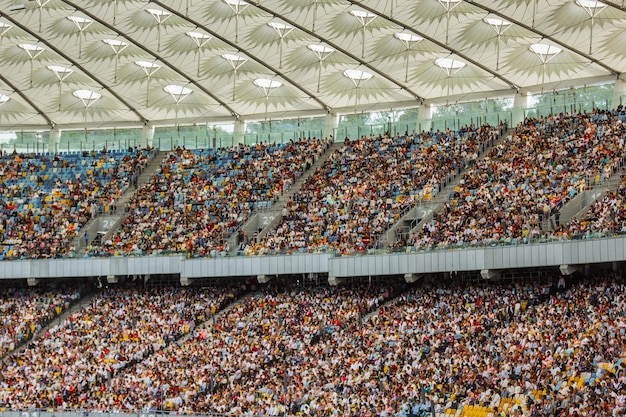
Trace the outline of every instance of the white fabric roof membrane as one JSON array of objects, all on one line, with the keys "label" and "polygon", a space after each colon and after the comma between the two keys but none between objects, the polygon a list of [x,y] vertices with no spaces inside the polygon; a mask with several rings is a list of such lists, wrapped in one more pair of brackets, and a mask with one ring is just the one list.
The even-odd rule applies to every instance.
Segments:
[{"label": "white fabric roof membrane", "polygon": [[411,107],[424,103],[447,103],[524,92],[548,91],[615,80],[626,70],[626,7],[623,2],[578,0],[223,0],[46,0],[0,0],[0,129],[62,128],[137,126],[149,121],[155,124],[198,123],[324,114],[330,111],[345,112]]}]

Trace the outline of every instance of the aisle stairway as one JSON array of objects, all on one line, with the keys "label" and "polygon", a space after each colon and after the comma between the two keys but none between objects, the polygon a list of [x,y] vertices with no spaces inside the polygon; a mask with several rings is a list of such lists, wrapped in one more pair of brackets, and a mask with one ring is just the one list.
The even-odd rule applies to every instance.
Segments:
[{"label": "aisle stairway", "polygon": [[[246,233],[248,237],[252,238],[256,233],[258,238],[264,236],[268,230],[278,224],[282,217],[282,210],[286,205],[289,200],[316,171],[334,152],[342,147],[344,143],[334,143],[322,153],[305,173],[298,178],[291,187],[276,200],[269,209],[258,210],[254,212],[244,224],[238,229]],[[237,253],[237,238],[238,230],[229,237],[228,242],[231,253]]]},{"label": "aisle stairway", "polygon": [[[463,176],[466,167],[460,168],[456,173],[443,184],[441,184],[440,190],[428,201],[423,201],[407,210],[387,231],[380,235],[379,242],[379,247],[384,248],[392,245],[398,241],[400,237],[408,236],[419,231],[425,223],[431,220],[435,212],[440,211],[449,200],[450,193],[458,186]],[[482,161],[492,148],[502,141],[502,138],[509,134],[513,133],[515,129],[508,129],[493,142],[490,146],[486,146],[479,154],[478,161]]]},{"label": "aisle stairway", "polygon": [[150,180],[155,172],[162,162],[165,157],[169,152],[167,151],[159,151],[141,173],[138,179],[137,184],[137,188],[131,185],[122,196],[121,195],[117,202],[118,212],[124,208],[129,200],[135,195],[136,190],[141,189],[142,186]]},{"label": "aisle stairway", "polygon": [[107,212],[98,213],[83,226],[70,245],[74,248],[75,252],[79,252],[86,247],[85,233],[89,232],[89,244],[96,238],[102,241],[116,230],[119,226],[124,218],[126,204],[145,183],[148,182],[159,166],[167,153],[166,151],[159,151],[143,170],[137,180],[137,187],[130,185],[116,202],[116,210]]},{"label": "aisle stairway", "polygon": [[582,216],[588,211],[595,202],[604,197],[607,192],[612,191],[616,191],[622,181],[622,175],[624,175],[624,165],[625,161],[623,157],[617,169],[606,181],[595,184],[588,189],[573,198],[564,205],[558,213],[553,214],[550,218],[550,222],[553,228],[559,225],[566,225],[570,223],[573,218]]}]

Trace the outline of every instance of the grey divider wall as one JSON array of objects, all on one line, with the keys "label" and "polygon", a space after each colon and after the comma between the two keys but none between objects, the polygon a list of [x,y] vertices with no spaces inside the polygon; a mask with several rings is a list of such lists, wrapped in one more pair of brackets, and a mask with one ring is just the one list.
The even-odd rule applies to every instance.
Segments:
[{"label": "grey divider wall", "polygon": [[414,273],[465,270],[477,270],[484,269],[484,257],[479,254],[485,250],[472,250],[442,251],[435,251],[422,253],[408,254],[403,253],[383,255],[355,256],[331,259],[329,275],[334,277],[367,276]]},{"label": "grey divider wall", "polygon": [[339,277],[438,272],[479,270],[486,269],[502,269],[549,266],[558,266],[566,264],[579,264],[622,261],[626,260],[626,237],[568,241],[529,245],[496,247],[476,249],[465,249],[416,253],[341,257],[331,259],[329,263],[329,276]]},{"label": "grey divider wall", "polygon": [[516,268],[626,261],[626,237],[613,237],[525,245],[423,252],[336,257],[329,253],[250,257],[228,257],[189,259],[179,256],[157,256],[135,257],[4,261],[0,262],[0,279],[15,278],[44,278],[147,274],[178,274],[188,278],[323,273],[336,277],[386,275],[397,274]]},{"label": "grey divider wall", "polygon": [[329,254],[294,254],[288,255],[253,257],[229,257],[209,259],[192,259],[183,261],[181,265],[181,276],[189,278],[208,277],[241,276],[268,275],[300,274],[309,273],[328,273]]},{"label": "grey divider wall", "polygon": [[21,278],[43,278],[76,277],[145,274],[175,274],[180,272],[180,263],[182,258],[178,256],[157,256],[149,257],[140,257],[94,258],[76,258],[41,260],[21,260],[0,262],[0,279]]}]

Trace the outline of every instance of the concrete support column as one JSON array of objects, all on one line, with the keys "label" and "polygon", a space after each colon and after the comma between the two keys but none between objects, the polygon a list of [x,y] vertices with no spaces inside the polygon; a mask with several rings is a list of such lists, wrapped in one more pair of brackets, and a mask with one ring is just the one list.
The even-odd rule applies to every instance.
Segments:
[{"label": "concrete support column", "polygon": [[142,134],[141,145],[144,147],[149,147],[153,146],[153,143],[155,131],[155,127],[150,123],[145,123],[142,130]]},{"label": "concrete support column", "polygon": [[244,143],[244,137],[246,130],[247,124],[246,120],[242,119],[237,119],[234,123],[233,141],[233,145],[237,144],[241,144]]},{"label": "concrete support column", "polygon": [[48,148],[48,152],[52,152],[55,153],[59,151],[59,147],[61,136],[61,131],[58,127],[54,127],[50,129],[49,135]]},{"label": "concrete support column", "polygon": [[432,122],[434,111],[434,106],[428,104],[418,106],[418,113],[416,130],[420,133],[423,131],[429,131],[432,126]]},{"label": "concrete support column", "polygon": [[339,123],[339,116],[337,113],[333,113],[331,112],[326,115],[325,125],[324,130],[324,137],[329,137],[333,135],[335,142],[337,139],[334,133],[338,127]]},{"label": "concrete support column", "polygon": [[617,79],[614,85],[614,89],[611,104],[611,109],[616,109],[620,104],[626,107],[626,80],[621,79]]},{"label": "concrete support column", "polygon": [[512,126],[508,127],[515,127],[520,123],[524,121],[526,111],[530,105],[530,100],[531,96],[526,93],[519,93],[514,96],[514,100],[512,112]]}]

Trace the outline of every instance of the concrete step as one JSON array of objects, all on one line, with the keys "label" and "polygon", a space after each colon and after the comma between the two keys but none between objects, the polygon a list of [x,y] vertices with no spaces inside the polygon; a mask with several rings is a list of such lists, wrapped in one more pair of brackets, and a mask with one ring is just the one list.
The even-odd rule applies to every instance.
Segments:
[{"label": "concrete step", "polygon": [[[118,229],[125,215],[125,207],[128,202],[144,184],[150,180],[166,155],[167,151],[159,151],[140,173],[137,182],[137,187],[131,184],[119,198],[116,202],[116,210],[102,213],[98,213],[83,226],[72,242],[71,246],[75,252],[79,252],[86,247],[88,243],[91,243],[101,230],[102,220],[106,218],[109,223],[107,223],[106,232],[102,238],[107,237]],[[90,233],[88,239],[85,238],[86,233]]]},{"label": "concrete step", "polygon": [[593,204],[604,197],[607,192],[613,192],[617,190],[622,182],[622,177],[625,173],[625,169],[622,160],[618,169],[605,181],[587,190],[573,198],[558,211],[558,223],[556,220],[556,214],[552,215],[550,219],[552,225],[556,226],[557,224],[566,225],[571,223],[572,219],[584,216],[589,210]]},{"label": "concrete step", "polygon": [[124,194],[119,198],[117,202],[118,212],[125,207],[126,203],[134,196],[139,189],[151,179],[153,175],[159,167],[165,157],[169,152],[167,151],[159,151],[146,167],[141,172],[138,178],[136,187],[131,184]]},{"label": "concrete step", "polygon": [[284,193],[279,197],[274,206],[280,206],[281,209],[294,194],[301,189],[302,185],[315,173],[318,168],[322,166],[327,159],[337,150],[343,146],[343,143],[339,143],[335,142],[324,151],[304,174],[297,179],[287,192]]},{"label": "concrete step", "polygon": [[[396,232],[397,228],[404,224],[409,223],[415,225],[408,231],[408,235],[420,230],[424,223],[430,221],[434,212],[441,210],[444,204],[449,201],[449,195],[459,184],[468,166],[458,168],[459,169],[447,179],[445,183],[441,184],[438,191],[432,200],[419,203],[406,210],[403,216],[393,225],[386,231],[381,234],[380,241],[380,248],[385,247],[397,242],[397,236]],[[482,159],[509,134],[514,132],[514,129],[508,129],[489,145],[484,148],[479,154],[478,161],[484,160]],[[413,217],[417,213],[423,214],[421,218]],[[416,224],[413,220],[419,220]]]},{"label": "concrete step", "polygon": [[251,238],[257,233],[257,238],[264,236],[270,229],[279,223],[282,217],[282,210],[286,205],[289,200],[316,171],[334,152],[342,147],[344,143],[335,142],[328,147],[314,162],[308,170],[295,181],[287,191],[282,194],[272,205],[269,209],[256,210],[229,238],[228,242],[231,253],[236,253],[238,249],[236,241],[239,229],[243,231]]}]

